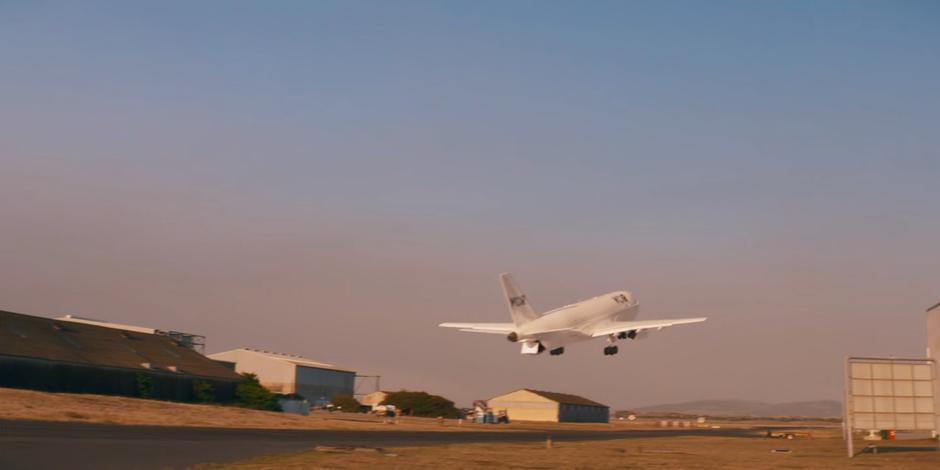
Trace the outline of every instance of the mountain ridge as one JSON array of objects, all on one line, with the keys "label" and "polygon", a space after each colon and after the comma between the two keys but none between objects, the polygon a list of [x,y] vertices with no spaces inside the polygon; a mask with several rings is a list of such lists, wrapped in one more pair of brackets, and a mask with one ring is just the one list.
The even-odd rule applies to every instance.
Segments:
[{"label": "mountain ridge", "polygon": [[796,417],[807,417],[828,418],[839,417],[842,413],[842,403],[834,400],[815,400],[772,403],[754,400],[724,399],[709,399],[675,403],[670,403],[633,408],[636,413],[675,413],[710,416]]}]

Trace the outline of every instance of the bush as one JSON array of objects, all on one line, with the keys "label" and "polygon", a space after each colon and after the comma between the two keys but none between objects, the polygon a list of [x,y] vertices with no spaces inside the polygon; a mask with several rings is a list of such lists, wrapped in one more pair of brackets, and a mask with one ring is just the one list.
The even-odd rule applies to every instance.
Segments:
[{"label": "bush", "polygon": [[358,412],[361,406],[359,402],[355,400],[353,396],[349,395],[334,395],[331,401],[332,405],[341,409],[347,412]]},{"label": "bush", "polygon": [[269,411],[283,411],[274,394],[263,387],[258,380],[256,374],[250,373],[243,373],[244,380],[236,386],[235,390],[236,404],[248,408]]},{"label": "bush", "polygon": [[214,390],[211,384],[200,380],[194,380],[192,384],[193,398],[196,402],[203,403],[210,403],[214,401]]},{"label": "bush", "polygon": [[137,373],[135,378],[136,378],[137,395],[144,398],[151,398],[153,395],[154,389],[151,377],[149,374]]},{"label": "bush", "polygon": [[414,416],[455,418],[459,417],[459,411],[454,407],[454,403],[441,396],[433,395],[420,391],[403,391],[393,392],[389,393],[382,404],[387,405],[393,405],[404,414]]}]

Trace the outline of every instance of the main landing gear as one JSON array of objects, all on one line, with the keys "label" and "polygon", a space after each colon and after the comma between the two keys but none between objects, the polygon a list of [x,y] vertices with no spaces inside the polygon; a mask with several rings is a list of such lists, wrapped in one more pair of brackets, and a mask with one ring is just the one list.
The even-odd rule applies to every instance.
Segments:
[{"label": "main landing gear", "polygon": [[637,335],[637,334],[636,330],[630,330],[630,331],[618,333],[616,337],[618,339],[635,339]]},{"label": "main landing gear", "polygon": [[556,348],[549,351],[550,353],[550,355],[555,356],[563,354],[565,350],[564,347],[558,347],[560,348]]},{"label": "main landing gear", "polygon": [[604,348],[604,355],[615,355],[619,352],[618,346],[614,345],[612,345]]}]

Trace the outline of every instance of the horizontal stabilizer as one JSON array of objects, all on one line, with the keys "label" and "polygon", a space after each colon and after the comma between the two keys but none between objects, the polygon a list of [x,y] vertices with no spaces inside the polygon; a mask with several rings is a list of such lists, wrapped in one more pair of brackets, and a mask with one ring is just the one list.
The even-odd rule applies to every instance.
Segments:
[{"label": "horizontal stabilizer", "polygon": [[512,323],[443,323],[438,326],[448,328],[456,328],[460,331],[467,332],[497,334],[506,334],[510,333],[515,329],[515,325]]}]

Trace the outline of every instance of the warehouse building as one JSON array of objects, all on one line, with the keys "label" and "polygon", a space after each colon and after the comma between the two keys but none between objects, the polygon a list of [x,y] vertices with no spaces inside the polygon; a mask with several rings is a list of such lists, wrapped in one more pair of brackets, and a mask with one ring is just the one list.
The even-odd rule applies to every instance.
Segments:
[{"label": "warehouse building", "polygon": [[0,311],[0,386],[59,392],[88,393],[131,396],[180,401],[196,401],[204,399],[207,392],[214,401],[224,402],[233,400],[235,387],[242,378],[229,368],[200,354],[189,345],[165,335],[63,320]]},{"label": "warehouse building", "polygon": [[487,402],[487,406],[497,413],[505,411],[510,421],[576,422],[590,422],[607,423],[609,419],[609,407],[585,398],[574,395],[528,389],[521,389],[510,393],[491,398]]},{"label": "warehouse building", "polygon": [[248,372],[256,374],[261,384],[272,392],[278,394],[296,394],[302,396],[314,405],[321,405],[329,403],[334,395],[353,395],[356,371],[354,371],[307,359],[300,356],[247,348],[242,348],[208,355],[214,360],[233,363],[236,371],[240,373]]}]

